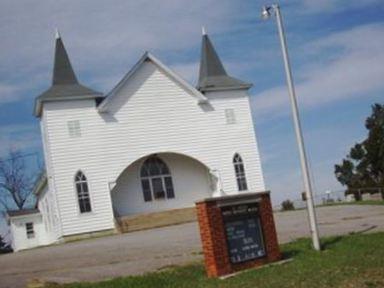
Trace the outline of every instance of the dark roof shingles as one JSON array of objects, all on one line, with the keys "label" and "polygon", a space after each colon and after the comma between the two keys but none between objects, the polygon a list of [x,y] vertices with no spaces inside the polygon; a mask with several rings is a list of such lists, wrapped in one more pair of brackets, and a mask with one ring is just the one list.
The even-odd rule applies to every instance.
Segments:
[{"label": "dark roof shingles", "polygon": [[241,89],[246,89],[251,88],[252,84],[247,83],[232,77],[228,75],[209,38],[208,35],[203,35],[201,53],[200,69],[199,72],[198,90],[203,91],[201,92],[212,90]]},{"label": "dark roof shingles", "polygon": [[27,215],[40,213],[41,212],[37,209],[24,209],[20,210],[15,210],[7,211],[7,214],[11,217],[13,217]]},{"label": "dark roof shingles", "polygon": [[40,116],[41,112],[41,106],[44,101],[50,101],[63,100],[70,99],[70,97],[74,97],[77,99],[83,99],[98,98],[102,96],[102,94],[82,85],[78,82],[77,78],[74,72],[67,53],[65,47],[61,38],[60,37],[56,39],[54,65],[52,82],[52,86],[36,98],[35,109],[35,116]]}]

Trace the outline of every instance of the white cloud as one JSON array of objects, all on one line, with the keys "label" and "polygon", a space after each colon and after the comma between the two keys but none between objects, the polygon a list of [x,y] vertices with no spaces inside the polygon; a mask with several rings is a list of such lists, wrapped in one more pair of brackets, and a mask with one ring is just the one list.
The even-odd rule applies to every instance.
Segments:
[{"label": "white cloud", "polygon": [[7,103],[11,102],[16,101],[19,99],[19,95],[18,94],[19,90],[17,86],[3,83],[0,82],[0,105],[3,103]]},{"label": "white cloud", "polygon": [[[179,65],[174,61],[178,54],[200,46],[201,25],[205,25],[210,33],[223,35],[235,31],[246,29],[240,19],[258,19],[251,10],[255,4],[245,3],[235,3],[229,0],[197,0],[192,2],[173,0],[148,0],[132,1],[116,0],[112,2],[89,0],[80,1],[70,0],[42,0],[37,2],[24,0],[14,1],[3,1],[0,13],[0,35],[2,39],[0,77],[8,83],[21,83],[23,88],[16,86],[19,95],[0,93],[0,104],[11,101],[16,101],[21,97],[35,97],[27,91],[39,91],[49,85],[52,68],[54,28],[59,27],[74,67],[80,79],[95,77],[90,83],[98,83],[97,89],[108,91],[114,79],[119,80],[143,52],[148,49],[153,51],[162,58],[163,54],[170,55],[174,52],[173,62],[187,80],[194,82],[197,76],[193,70],[194,60],[178,60]],[[297,0],[284,3],[290,14],[295,14],[295,10],[309,11],[323,11],[340,7],[352,7],[372,5],[379,2],[378,0],[358,1],[331,1]],[[247,72],[260,62],[241,64],[237,54],[236,65],[226,65],[229,71],[236,76],[236,70]],[[262,25],[256,25],[254,29],[261,29]],[[23,83],[30,81],[26,88]]]},{"label": "white cloud", "polygon": [[[199,0],[191,2],[172,0],[154,0],[129,1],[119,0],[111,2],[89,0],[81,1],[52,1],[46,0],[37,2],[25,1],[4,1],[0,13],[0,33],[2,41],[0,56],[2,63],[0,70],[0,76],[14,82],[24,81],[35,74],[44,72],[44,77],[34,82],[34,88],[49,84],[52,68],[54,36],[54,28],[59,27],[73,65],[78,75],[104,75],[108,79],[122,71],[121,77],[146,49],[157,53],[176,53],[200,45],[201,26],[205,25],[213,33],[219,33],[228,29],[237,15],[234,11],[234,4],[228,0]],[[112,87],[102,87],[107,90]]]},{"label": "white cloud", "polygon": [[[340,51],[329,60],[324,57],[325,63],[318,64],[308,63],[298,72],[302,79],[296,86],[296,89],[301,108],[312,108],[321,106],[330,103],[344,100],[355,97],[360,97],[384,89],[384,82],[381,77],[384,73],[384,51],[382,47],[384,36],[384,25],[368,25],[356,27],[350,30],[336,33],[308,44],[303,49],[313,55],[314,61],[318,61],[318,55],[322,56],[322,51],[327,50]],[[286,113],[290,110],[286,107],[289,103],[289,99],[286,86],[282,85],[262,92],[253,98],[253,107],[258,114],[269,115],[272,113]]]},{"label": "white cloud", "polygon": [[54,38],[54,28],[58,27],[62,36],[76,74],[81,82],[103,92],[108,92],[123,76],[147,49],[167,63],[172,63],[181,75],[192,83],[196,83],[198,68],[196,64],[199,59],[184,59],[191,49],[197,50],[201,43],[201,26],[205,25],[211,34],[221,33],[233,29],[234,19],[242,15],[235,10],[240,8],[229,0],[199,0],[191,2],[172,0],[154,0],[128,1],[118,0],[111,2],[90,0],[80,1],[57,1],[43,0],[36,3],[25,1],[5,1],[0,10],[0,35],[2,39],[0,77],[7,83],[15,83],[16,91],[0,94],[0,106],[6,103],[19,101],[23,97],[35,97],[50,85],[51,74],[53,62]]},{"label": "white cloud", "polygon": [[302,5],[302,10],[306,13],[332,12],[336,12],[353,8],[362,8],[373,5],[377,4],[378,5],[382,4],[382,0],[363,0],[365,1],[357,0],[302,0],[297,1]]}]

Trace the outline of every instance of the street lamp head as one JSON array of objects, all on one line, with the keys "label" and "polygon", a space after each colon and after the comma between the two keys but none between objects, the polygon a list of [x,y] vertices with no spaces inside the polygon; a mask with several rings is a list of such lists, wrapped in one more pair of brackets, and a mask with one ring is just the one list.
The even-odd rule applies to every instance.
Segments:
[{"label": "street lamp head", "polygon": [[271,8],[272,7],[264,6],[262,8],[261,16],[263,20],[266,20],[270,18],[271,14],[270,12]]}]

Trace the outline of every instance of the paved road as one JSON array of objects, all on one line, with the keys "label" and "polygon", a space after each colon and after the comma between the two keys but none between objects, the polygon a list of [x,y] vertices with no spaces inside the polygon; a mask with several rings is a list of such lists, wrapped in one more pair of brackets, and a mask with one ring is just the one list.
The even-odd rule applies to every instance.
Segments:
[{"label": "paved road", "polygon": [[[95,281],[113,277],[159,270],[174,265],[178,265],[202,259],[200,241],[197,224],[193,223],[186,224],[94,239],[18,252],[13,254],[0,255],[0,287],[24,287],[29,280],[37,278],[64,283],[76,281]],[[351,232],[366,232],[384,231],[384,206],[334,206],[318,208],[317,212],[321,236],[347,234]],[[308,228],[307,215],[305,210],[274,214],[280,243],[285,243],[300,237],[308,236]]]}]

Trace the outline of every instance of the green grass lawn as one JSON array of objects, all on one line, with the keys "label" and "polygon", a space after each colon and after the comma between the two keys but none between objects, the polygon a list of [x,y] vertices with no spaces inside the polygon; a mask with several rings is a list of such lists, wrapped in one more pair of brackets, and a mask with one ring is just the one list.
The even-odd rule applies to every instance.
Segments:
[{"label": "green grass lawn", "polygon": [[310,247],[310,239],[303,239],[281,246],[285,257],[294,260],[285,264],[246,271],[226,280],[212,279],[206,278],[203,264],[197,263],[182,267],[173,268],[162,272],[146,274],[142,276],[132,276],[96,283],[83,283],[60,286],[54,285],[49,285],[50,288],[62,287],[75,288],[96,287],[173,287],[177,288],[188,287],[238,287],[245,288],[266,287],[270,288],[277,287],[314,287],[318,288],[327,287],[384,287],[384,233],[377,233],[373,234],[356,234],[340,237],[335,237],[323,239],[324,250],[320,252],[313,251]]}]

